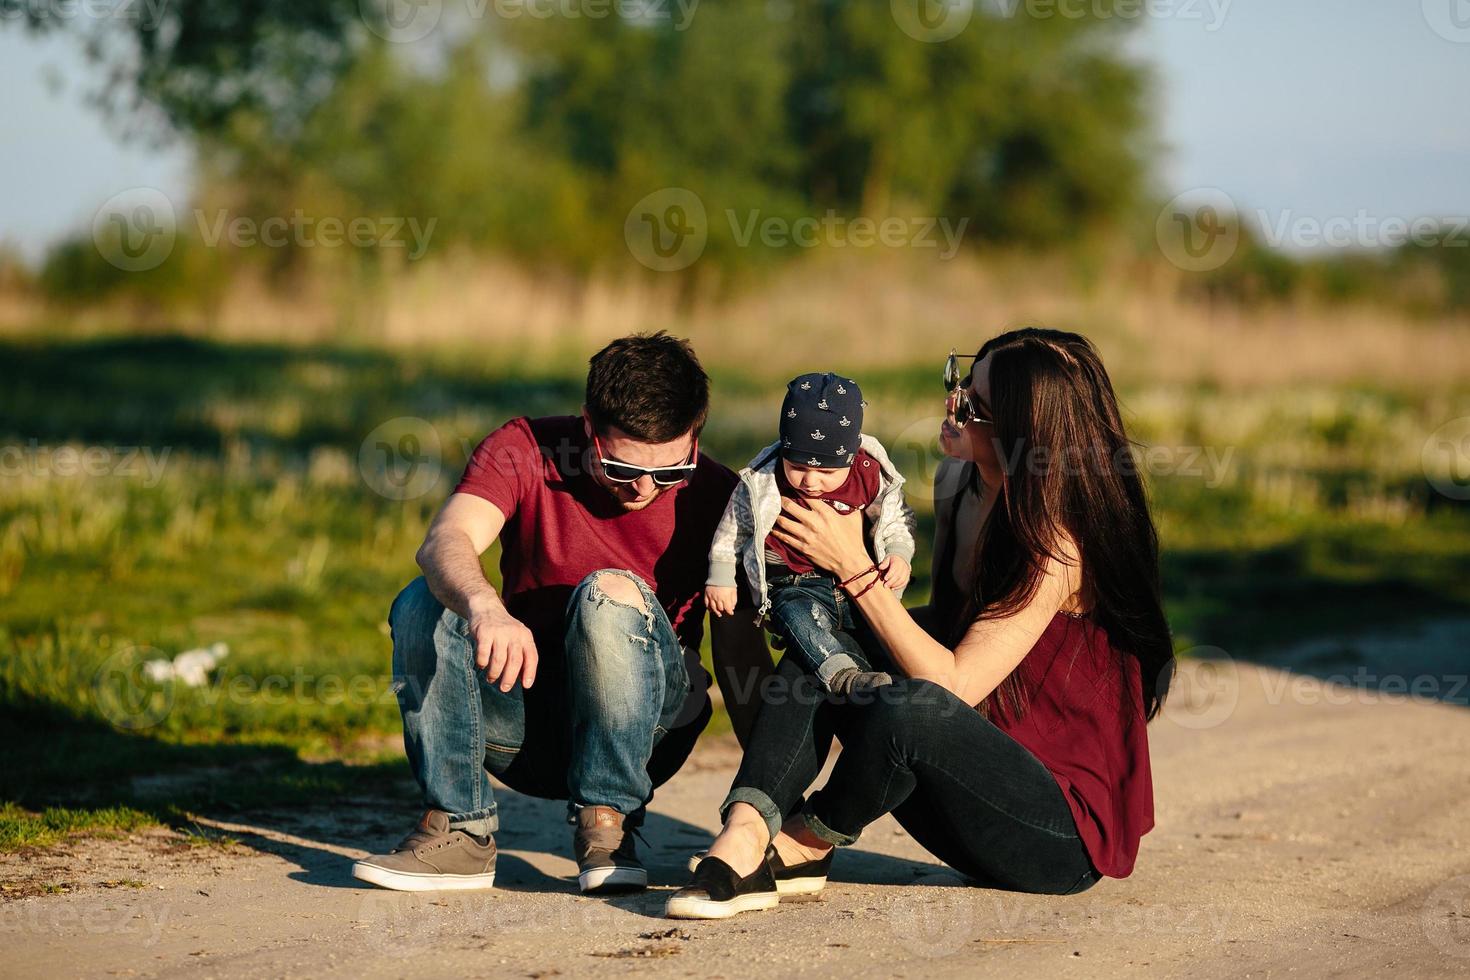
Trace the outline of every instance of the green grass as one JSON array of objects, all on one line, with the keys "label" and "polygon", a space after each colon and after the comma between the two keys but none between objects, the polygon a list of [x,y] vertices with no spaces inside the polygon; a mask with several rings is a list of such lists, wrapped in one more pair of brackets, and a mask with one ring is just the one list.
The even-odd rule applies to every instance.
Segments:
[{"label": "green grass", "polygon": [[[209,342],[162,339],[0,343],[0,446],[24,464],[0,478],[0,802],[0,849],[53,842],[68,833],[123,830],[132,819],[189,827],[192,814],[303,805],[360,793],[412,797],[395,745],[399,722],[389,683],[386,611],[395,592],[416,573],[412,557],[427,524],[478,438],[511,415],[577,411],[585,353],[555,361]],[[1350,388],[1239,392],[1136,386],[1122,391],[1136,436],[1153,446],[1209,446],[1229,463],[1208,472],[1176,472],[1183,456],[1151,473],[1170,616],[1181,648],[1220,646],[1239,658],[1270,660],[1274,650],[1299,638],[1442,615],[1470,615],[1470,509],[1435,493],[1418,466],[1424,438],[1463,404],[1470,387],[1431,391]],[[872,429],[890,445],[912,480],[923,527],[911,602],[927,595],[931,514],[924,478],[935,462],[927,446],[936,414],[932,368],[924,363],[863,377]],[[732,365],[714,364],[715,406],[703,446],[734,466],[770,440],[781,391]],[[396,499],[369,433],[401,416],[427,420],[438,439],[437,477],[419,497]],[[231,651],[204,688],[152,684],[141,675],[143,661],[218,642]],[[57,473],[58,446],[101,447],[116,469],[128,447],[149,446],[162,470],[89,475]]]},{"label": "green grass", "polygon": [[50,807],[38,813],[28,811],[12,803],[2,803],[0,807],[0,853],[26,847],[39,847],[54,844],[72,835],[111,836],[121,835],[158,823],[151,815],[131,808],[114,806],[85,809]]}]

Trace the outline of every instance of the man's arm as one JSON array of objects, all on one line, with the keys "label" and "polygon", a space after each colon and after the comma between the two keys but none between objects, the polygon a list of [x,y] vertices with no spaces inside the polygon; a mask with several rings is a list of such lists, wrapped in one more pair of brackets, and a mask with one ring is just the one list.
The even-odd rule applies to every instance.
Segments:
[{"label": "man's arm", "polygon": [[709,618],[714,673],[735,733],[742,748],[748,748],[750,735],[758,708],[764,679],[772,672],[772,662],[763,631],[749,615],[735,615]]},{"label": "man's arm", "polygon": [[532,632],[511,615],[484,573],[479,558],[497,538],[506,523],[505,515],[495,504],[472,494],[452,493],[433,520],[415,558],[434,597],[467,620],[477,666],[486,672],[487,680],[508,692],[518,678],[526,688],[533,686],[538,660]]}]

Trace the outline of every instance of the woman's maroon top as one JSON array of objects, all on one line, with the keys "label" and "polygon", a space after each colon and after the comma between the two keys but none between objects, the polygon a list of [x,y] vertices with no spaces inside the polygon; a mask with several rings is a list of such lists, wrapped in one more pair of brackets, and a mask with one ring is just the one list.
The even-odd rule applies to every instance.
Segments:
[{"label": "woman's maroon top", "polygon": [[1018,720],[999,710],[991,712],[994,723],[1037,757],[1055,777],[1071,809],[1079,835],[1097,872],[1110,877],[1126,878],[1133,869],[1141,837],[1154,826],[1153,796],[1147,734],[1136,657],[1115,653],[1104,630],[1089,620],[1058,613],[1017,668],[1024,689],[1030,693],[1029,707]]}]

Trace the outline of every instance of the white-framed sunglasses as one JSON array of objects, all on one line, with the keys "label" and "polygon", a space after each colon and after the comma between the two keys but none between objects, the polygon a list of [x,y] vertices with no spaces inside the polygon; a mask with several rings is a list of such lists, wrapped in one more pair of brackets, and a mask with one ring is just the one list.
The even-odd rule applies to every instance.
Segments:
[{"label": "white-framed sunglasses", "polygon": [[656,485],[664,487],[673,486],[688,480],[698,466],[698,439],[694,441],[689,461],[685,463],[660,467],[643,467],[609,458],[601,446],[597,434],[593,433],[594,447],[607,479],[611,482],[630,485],[645,476],[650,476]]}]

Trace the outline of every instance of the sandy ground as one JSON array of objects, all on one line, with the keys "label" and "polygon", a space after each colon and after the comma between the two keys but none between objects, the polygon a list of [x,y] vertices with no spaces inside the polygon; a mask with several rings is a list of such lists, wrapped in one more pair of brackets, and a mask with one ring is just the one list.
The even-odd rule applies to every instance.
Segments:
[{"label": "sandy ground", "polygon": [[1172,708],[1151,726],[1158,826],[1145,838],[1136,873],[1072,897],[1037,897],[964,887],[885,818],[839,858],[824,896],[721,923],[674,922],[660,917],[667,892],[685,879],[685,857],[707,841],[738,754],[729,740],[709,740],[658,797],[646,831],[653,889],[607,900],[578,896],[561,805],[505,793],[498,888],[490,893],[403,895],[359,887],[348,871],[352,857],[393,844],[413,820],[413,800],[343,800],[332,810],[262,813],[246,823],[218,825],[242,842],[233,848],[186,848],[165,831],[116,842],[85,841],[0,862],[0,879],[11,884],[65,880],[69,893],[10,899],[0,906],[0,976],[578,976],[592,973],[727,977],[813,975],[1080,977],[1145,974],[1188,976],[1470,976],[1470,710],[1355,691],[1265,668],[1190,666],[1181,674]]}]

